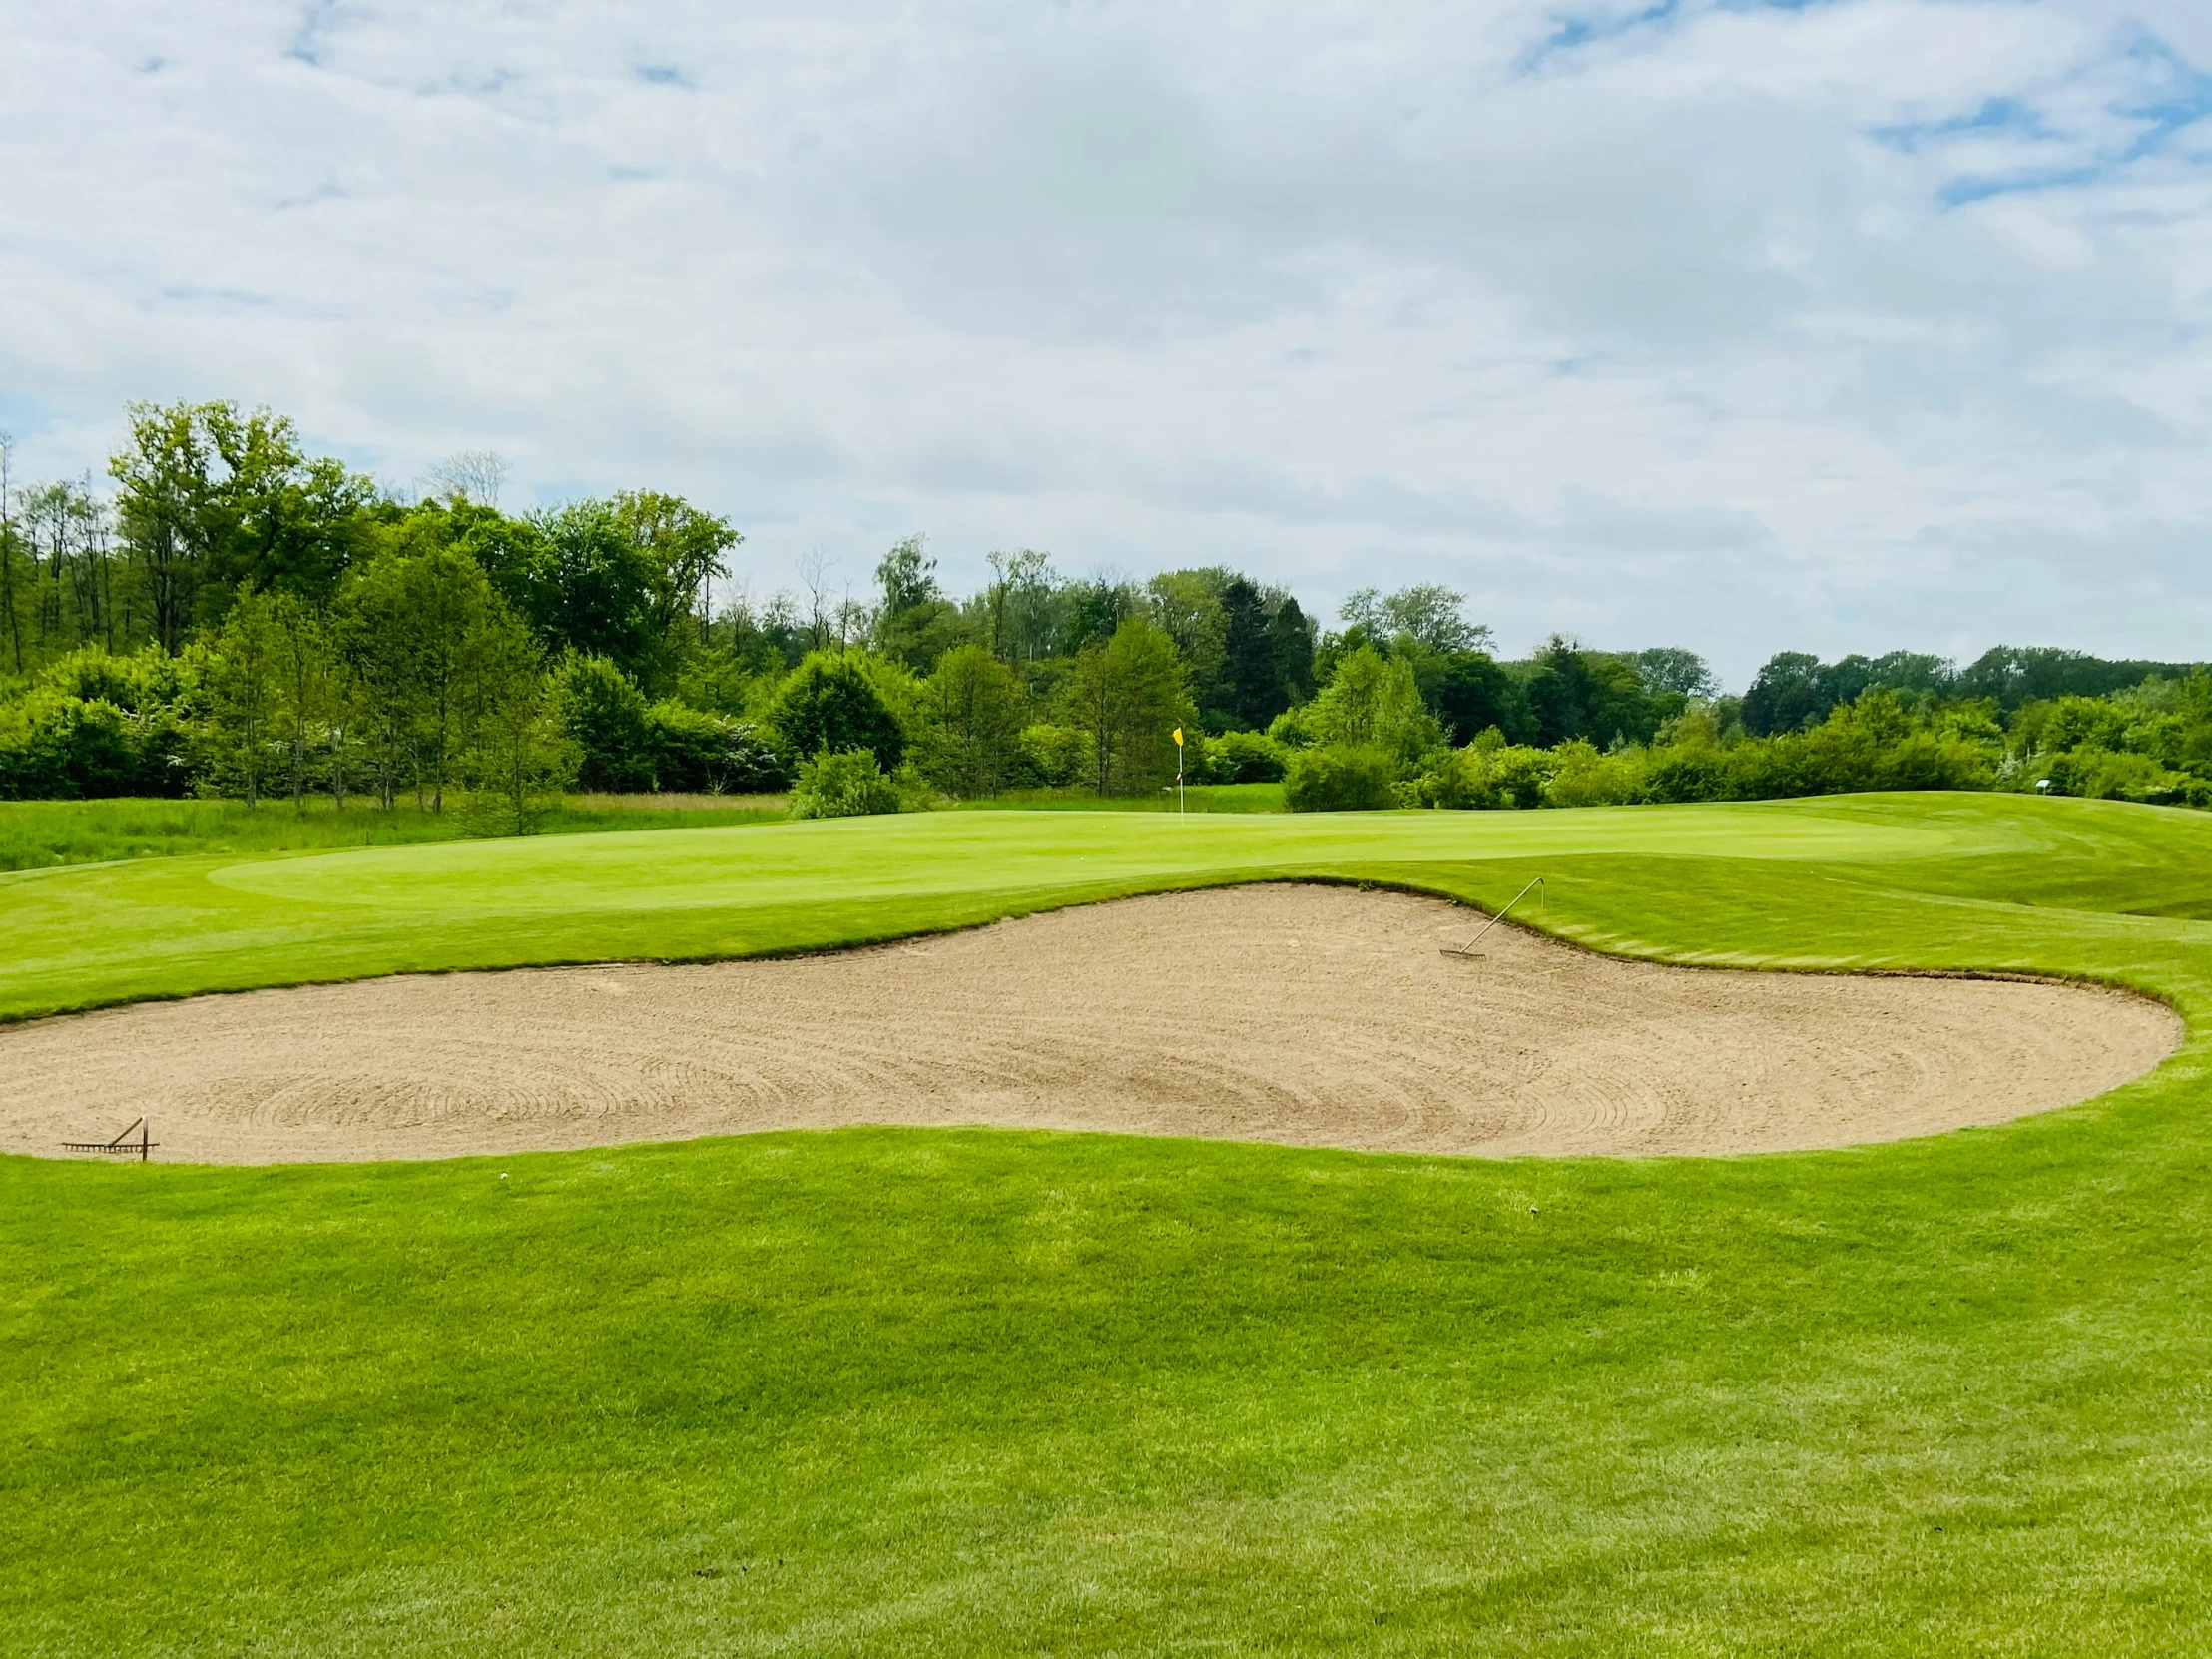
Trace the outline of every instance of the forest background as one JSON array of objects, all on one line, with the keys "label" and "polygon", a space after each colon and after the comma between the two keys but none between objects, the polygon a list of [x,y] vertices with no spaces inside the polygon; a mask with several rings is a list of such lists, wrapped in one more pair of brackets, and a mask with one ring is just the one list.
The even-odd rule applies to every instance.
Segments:
[{"label": "forest background", "polygon": [[1067,578],[1036,550],[992,553],[980,592],[946,594],[918,536],[889,548],[858,597],[823,554],[801,562],[802,592],[711,600],[743,540],[729,522],[674,496],[640,490],[514,515],[498,506],[504,467],[488,453],[454,457],[410,500],[305,449],[287,418],[227,403],[135,405],[109,480],[18,485],[0,438],[0,799],[214,796],[457,809],[487,832],[535,829],[562,790],[788,795],[797,817],[881,812],[1039,791],[1141,799],[1174,783],[1280,784],[1292,810],[1538,807],[1799,796],[1871,789],[2001,789],[2212,806],[2212,679],[2201,664],[2103,660],[2055,648],[1997,647],[1963,668],[1934,655],[1773,656],[1740,698],[1683,648],[1604,651],[1558,635],[1524,660],[1506,660],[1448,587],[1355,592],[1326,630],[1286,589],[1219,566]]}]

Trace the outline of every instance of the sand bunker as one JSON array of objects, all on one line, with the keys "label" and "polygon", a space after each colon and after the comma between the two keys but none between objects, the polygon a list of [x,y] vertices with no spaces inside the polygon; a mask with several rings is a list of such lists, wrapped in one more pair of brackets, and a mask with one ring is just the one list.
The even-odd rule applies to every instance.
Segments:
[{"label": "sand bunker", "polygon": [[2170,1010],[2125,994],[2037,983],[1795,975],[1672,968],[1604,958],[1500,926],[1477,961],[1439,955],[1481,919],[1443,901],[1334,887],[1269,885],[1149,897],[1052,913],[901,945],[794,960],[416,976],[136,1006],[0,1030],[0,1149],[44,1154],[150,1114],[163,1161],[256,1162],[421,1158],[854,1124],[1034,1126],[1456,1154],[1704,1154],[1837,1147],[1998,1122],[2085,1099],[2139,1074],[2176,1049],[2183,1029]]}]

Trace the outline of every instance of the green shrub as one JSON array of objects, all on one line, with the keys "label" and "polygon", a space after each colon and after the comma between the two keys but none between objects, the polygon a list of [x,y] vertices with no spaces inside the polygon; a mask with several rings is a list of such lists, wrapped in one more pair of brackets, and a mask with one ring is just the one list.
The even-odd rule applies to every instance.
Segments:
[{"label": "green shrub", "polygon": [[1314,722],[1314,704],[1295,705],[1278,716],[1269,725],[1266,735],[1286,751],[1307,749],[1319,741]]},{"label": "green shrub", "polygon": [[1285,783],[1285,803],[1292,812],[1384,810],[1398,804],[1392,788],[1397,769],[1394,757],[1376,745],[1330,744],[1295,753],[1288,766]]},{"label": "green shrub", "polygon": [[882,773],[894,771],[904,756],[905,734],[901,722],[872,680],[858,653],[812,652],[784,681],[769,712],[769,723],[779,737],[785,754],[795,759],[868,749]]},{"label": "green shrub", "polygon": [[1027,775],[1020,782],[1031,787],[1062,787],[1075,784],[1087,777],[1093,761],[1093,748],[1089,734],[1072,727],[1039,722],[1024,729],[1017,740],[1018,758]]},{"label": "green shrub", "polygon": [[656,784],[659,790],[716,795],[774,794],[785,789],[789,780],[783,761],[754,723],[725,715],[704,712],[671,699],[654,704],[647,714],[652,734]]},{"label": "green shrub", "polygon": [[1285,777],[1290,753],[1283,744],[1259,732],[1233,731],[1205,738],[1201,762],[1191,769],[1189,782],[1221,785],[1278,782]]},{"label": "green shrub", "polygon": [[1417,804],[1456,810],[1532,809],[1543,804],[1558,763],[1552,752],[1528,746],[1508,745],[1494,727],[1468,745],[1434,760],[1417,784]]},{"label": "green shrub", "polygon": [[2091,798],[2135,801],[2156,804],[2192,804],[2192,784],[2202,789],[2203,781],[2163,768],[2150,756],[2086,747],[2053,756],[2039,774],[2050,781],[2049,793]]},{"label": "green shrub", "polygon": [[103,698],[86,700],[42,684],[17,701],[0,706],[0,799],[79,799],[130,796],[177,797],[189,794],[191,735],[172,707],[156,704],[136,714]]},{"label": "green shrub", "polygon": [[799,766],[788,809],[793,819],[815,819],[891,814],[902,810],[901,792],[896,781],[884,774],[872,750],[856,748],[836,753],[824,752]]},{"label": "green shrub", "polygon": [[1612,753],[1602,753],[1585,740],[1574,740],[1558,745],[1553,752],[1554,769],[1542,792],[1547,805],[1565,808],[1624,804],[1642,799],[1645,750],[1627,747]]},{"label": "green shrub", "polygon": [[1653,803],[1709,802],[1732,798],[1732,779],[1725,752],[1701,743],[1654,750],[1645,773],[1642,800]]},{"label": "green shrub", "polygon": [[656,736],[647,701],[631,677],[607,657],[571,653],[561,661],[554,673],[554,696],[562,723],[578,754],[578,784],[587,791],[623,794],[656,789]]}]

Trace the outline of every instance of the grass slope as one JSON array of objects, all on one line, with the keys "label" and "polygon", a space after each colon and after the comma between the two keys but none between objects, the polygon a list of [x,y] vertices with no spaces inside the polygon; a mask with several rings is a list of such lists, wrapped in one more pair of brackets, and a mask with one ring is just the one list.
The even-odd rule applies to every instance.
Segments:
[{"label": "grass slope", "polygon": [[229,1171],[0,1162],[0,1650],[20,1654],[965,1653],[2126,1654],[2212,1647],[2206,1233],[2212,1121],[2204,1109],[2212,927],[2139,911],[2212,890],[2203,819],[2098,804],[1918,797],[1700,810],[1323,821],[979,816],[386,852],[66,872],[0,888],[37,950],[0,968],[8,1008],[51,1002],[73,968],[120,996],[224,976],[353,972],[410,949],[428,958],[634,940],[679,955],[717,939],[764,948],[958,920],[1103,891],[1305,868],[1496,897],[1545,871],[1553,925],[1573,937],[1691,959],[2024,967],[2125,979],[2172,997],[2195,1033],[2175,1062],[2092,1105],[2004,1127],[1850,1153],[1708,1161],[1485,1163],[1098,1137],[867,1130],[428,1165]]}]

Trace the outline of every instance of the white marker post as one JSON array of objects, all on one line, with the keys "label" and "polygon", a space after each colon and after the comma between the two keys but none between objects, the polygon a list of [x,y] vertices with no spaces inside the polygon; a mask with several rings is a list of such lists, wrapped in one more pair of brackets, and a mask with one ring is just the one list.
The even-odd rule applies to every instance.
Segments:
[{"label": "white marker post", "polygon": [[1178,748],[1178,769],[1176,781],[1177,787],[1179,816],[1185,812],[1184,797],[1184,738],[1182,729],[1179,727],[1174,730],[1173,736]]}]

